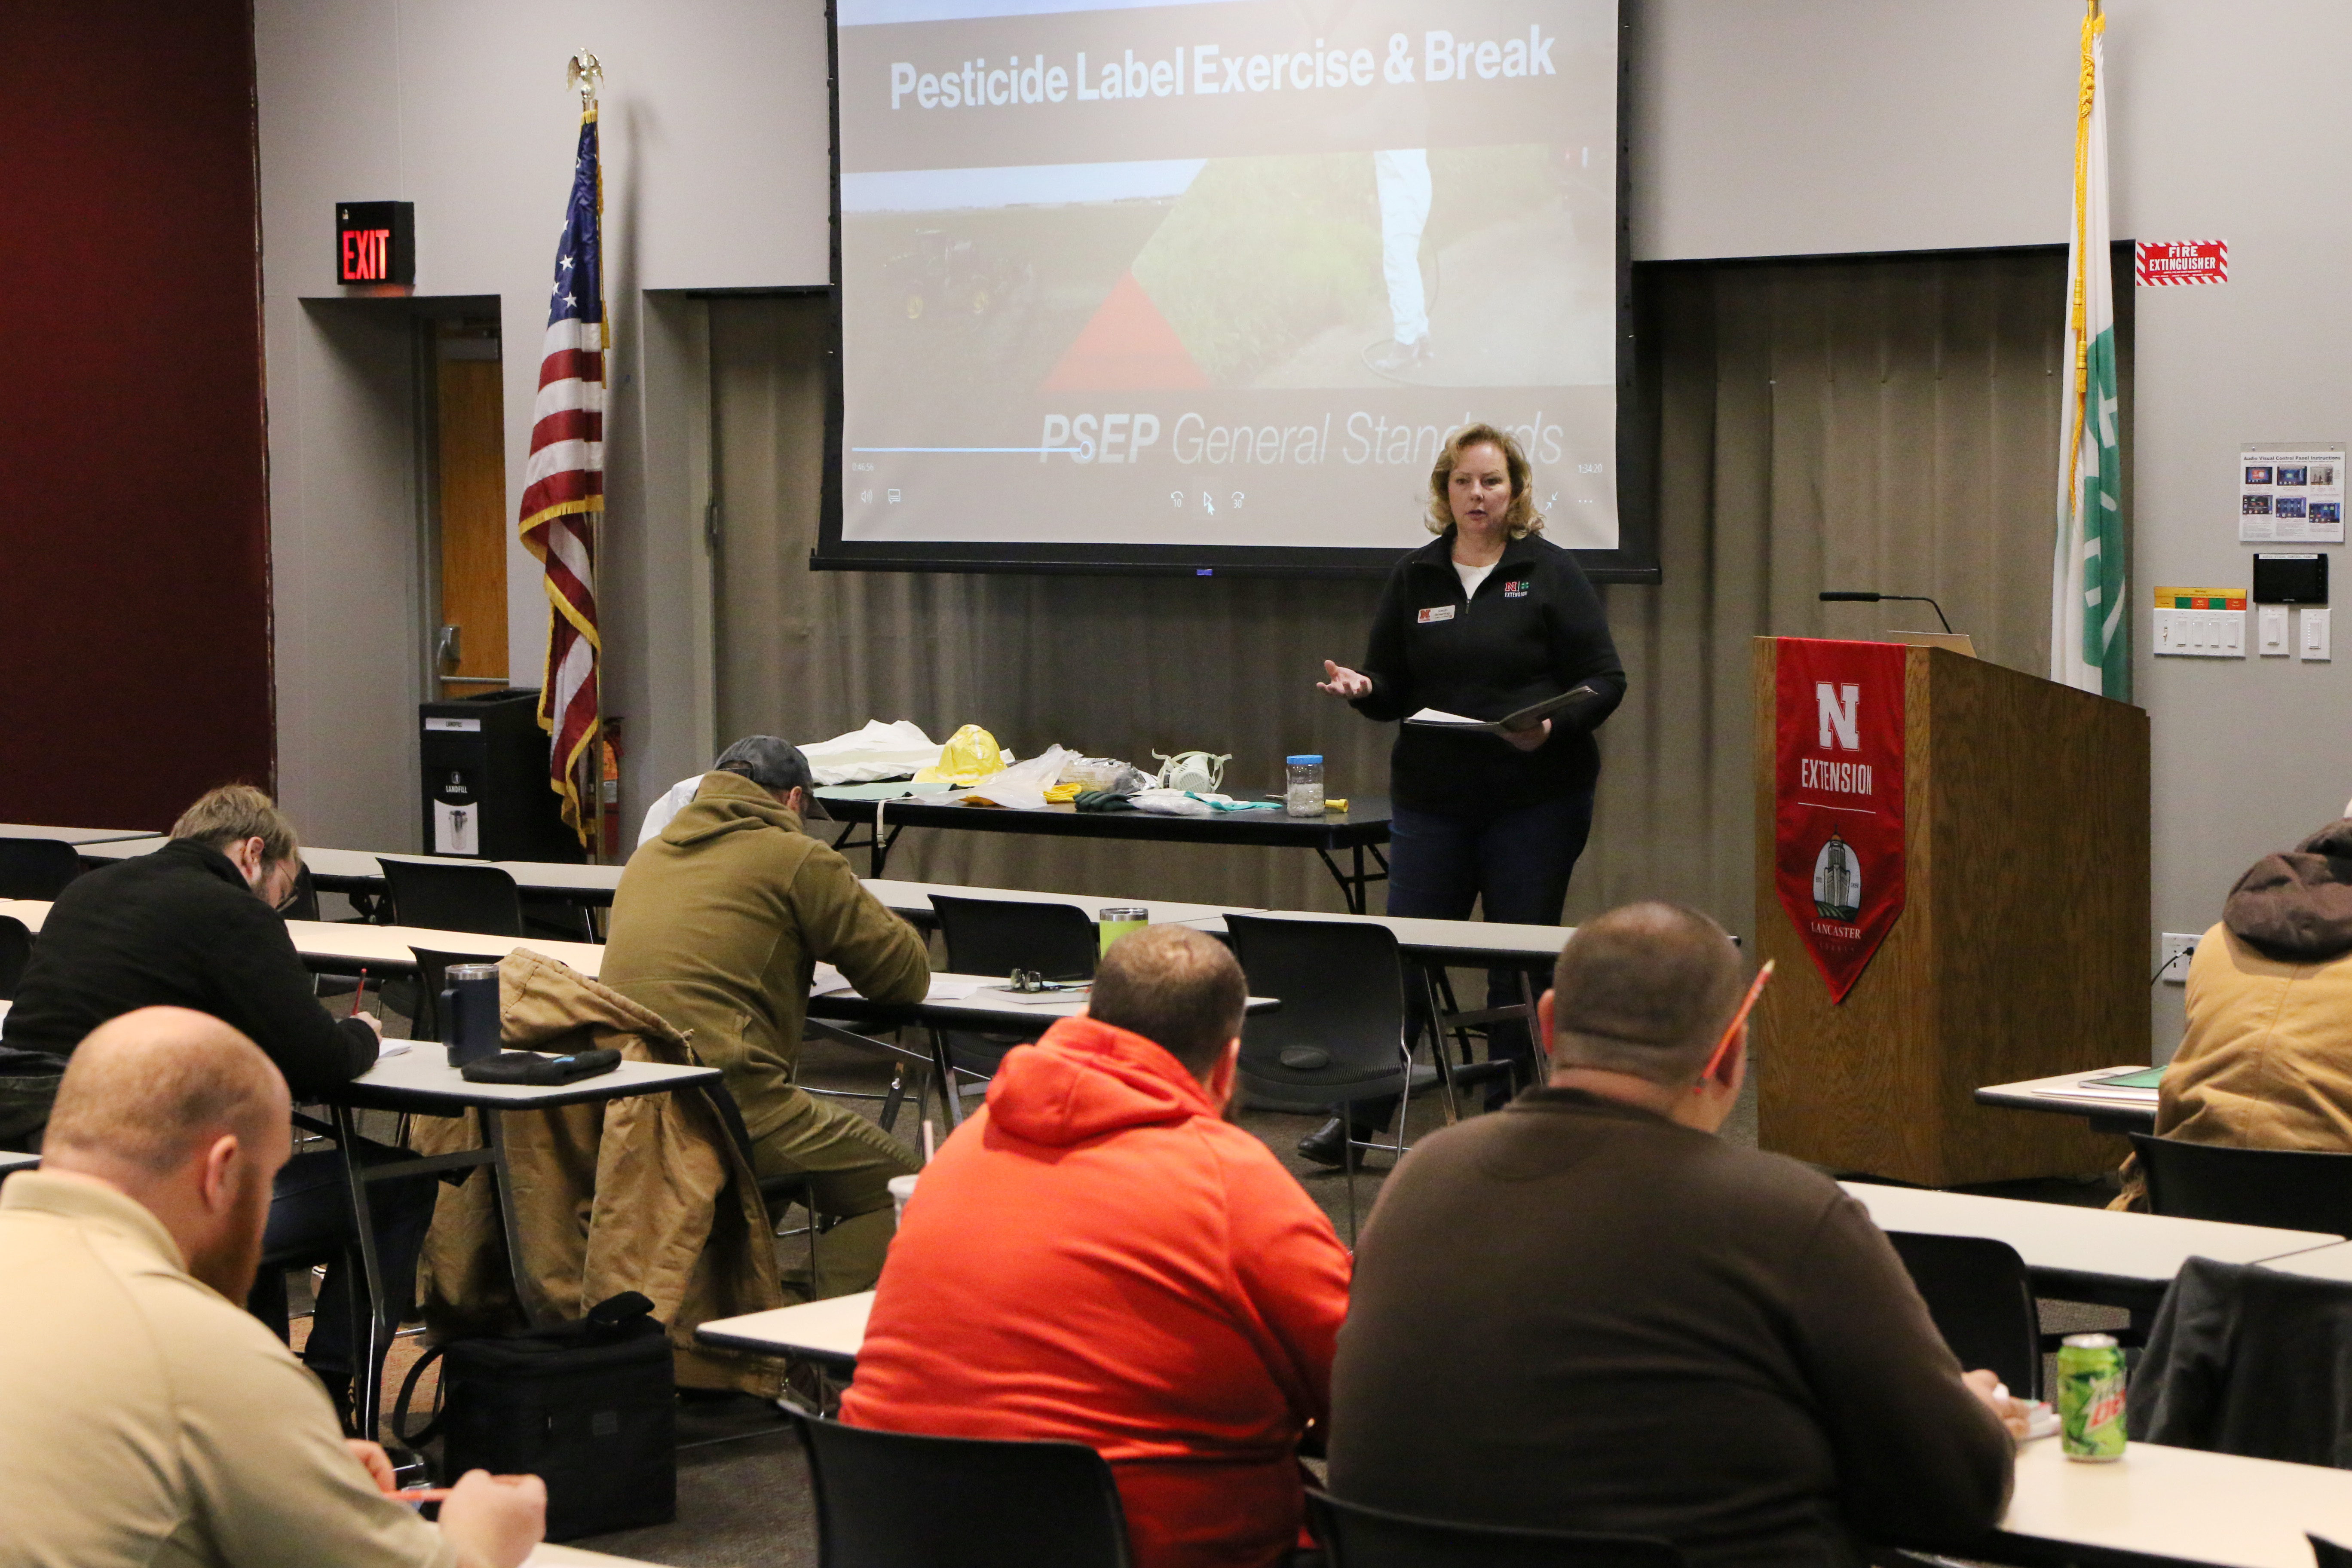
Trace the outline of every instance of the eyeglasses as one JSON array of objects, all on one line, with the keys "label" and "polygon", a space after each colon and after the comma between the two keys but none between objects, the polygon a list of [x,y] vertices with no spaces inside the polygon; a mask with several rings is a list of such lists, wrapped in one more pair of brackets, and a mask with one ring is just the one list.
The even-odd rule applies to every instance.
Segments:
[{"label": "eyeglasses", "polygon": [[1774,971],[1776,961],[1767,960],[1756,974],[1740,1005],[1724,1032],[1694,1089],[1696,1093],[1709,1081],[1717,1079],[1725,1060]]},{"label": "eyeglasses", "polygon": [[1090,983],[1082,981],[1053,981],[1045,979],[1041,971],[1016,968],[1011,969],[1006,990],[1021,994],[1034,994],[1089,989]]}]

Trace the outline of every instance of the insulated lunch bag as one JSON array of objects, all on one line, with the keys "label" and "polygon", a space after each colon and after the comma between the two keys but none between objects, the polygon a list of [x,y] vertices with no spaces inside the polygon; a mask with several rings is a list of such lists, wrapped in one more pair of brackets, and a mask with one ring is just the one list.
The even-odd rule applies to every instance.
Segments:
[{"label": "insulated lunch bag", "polygon": [[555,1541],[669,1521],[676,1514],[675,1385],[671,1346],[647,1297],[631,1290],[599,1303],[583,1321],[514,1335],[456,1340],[428,1352],[407,1374],[397,1403],[394,1430],[405,1433],[408,1405],[421,1373],[438,1357],[443,1364],[440,1412],[406,1441],[418,1446],[438,1433],[445,1442],[442,1473],[451,1481],[472,1469],[539,1475],[548,1489],[547,1538]]}]

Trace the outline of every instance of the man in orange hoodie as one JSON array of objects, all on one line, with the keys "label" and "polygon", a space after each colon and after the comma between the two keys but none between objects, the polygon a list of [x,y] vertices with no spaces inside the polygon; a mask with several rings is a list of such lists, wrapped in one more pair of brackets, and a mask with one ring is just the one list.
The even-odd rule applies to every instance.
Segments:
[{"label": "man in orange hoodie", "polygon": [[1349,1260],[1328,1221],[1260,1141],[1226,1122],[1246,991],[1238,964],[1219,942],[1172,924],[1129,934],[1103,956],[1086,1016],[1058,1021],[1036,1045],[1011,1051],[988,1089],[986,1110],[961,1126],[925,1171],[886,1262],[844,1416],[852,1426],[955,1436],[1079,1441],[1096,1447],[1114,1468],[1138,1568],[1258,1568],[1281,1563],[1301,1541],[1302,1488],[1296,1449],[1307,1428],[1325,1422],[1336,1336],[1347,1310]]}]

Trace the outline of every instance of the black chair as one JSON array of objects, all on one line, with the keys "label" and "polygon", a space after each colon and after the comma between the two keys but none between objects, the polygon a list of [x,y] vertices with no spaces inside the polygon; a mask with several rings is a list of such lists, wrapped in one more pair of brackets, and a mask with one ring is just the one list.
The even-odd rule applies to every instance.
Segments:
[{"label": "black chair", "polygon": [[1685,1560],[1679,1549],[1665,1541],[1646,1537],[1449,1523],[1402,1515],[1343,1501],[1312,1489],[1306,1494],[1310,1528],[1325,1551],[1329,1568],[1683,1568]]},{"label": "black chair", "polygon": [[[930,900],[940,927],[950,973],[1003,978],[1016,969],[1037,972],[1045,980],[1086,981],[1093,977],[1099,942],[1097,923],[1078,906],[1061,903],[971,898],[934,893]],[[1013,1047],[1036,1038],[1045,1029],[1043,1025],[1034,1031],[1012,1032],[950,1029],[944,1031],[950,1058],[959,1075],[984,1083]]]},{"label": "black chair", "polygon": [[[1444,1083],[1450,1119],[1457,1113],[1441,1041],[1435,1068],[1412,1064],[1401,954],[1394,933],[1379,924],[1227,914],[1225,923],[1252,994],[1279,1000],[1278,1010],[1245,1020],[1237,1085],[1251,1105],[1265,1109],[1314,1113],[1339,1106],[1349,1131],[1344,1149],[1351,1239],[1356,1228],[1355,1173],[1357,1151],[1379,1149],[1402,1156],[1404,1119],[1412,1091]],[[1352,1135],[1354,1104],[1402,1096],[1395,1144],[1361,1142]]]},{"label": "black chair", "polygon": [[[817,1237],[825,1227],[814,1205],[813,1178],[803,1174],[786,1174],[757,1178],[757,1184],[772,1221],[792,1204],[798,1204],[808,1212],[808,1260],[812,1300],[822,1294]],[[702,1086],[718,1113],[727,1135],[756,1174],[754,1146],[739,1104],[721,1079]]]},{"label": "black chair", "polygon": [[33,939],[28,927],[12,917],[0,916],[0,1000],[13,1000],[30,955]]},{"label": "black chair", "polygon": [[1119,1498],[1108,1466],[1093,1448],[1076,1443],[987,1440],[902,1434],[853,1427],[789,1408],[805,1447],[815,1500],[820,1568],[1127,1568],[1132,1561]]},{"label": "black chair", "polygon": [[74,847],[58,839],[0,837],[0,898],[52,901],[84,868]]},{"label": "black chair", "polygon": [[315,921],[320,919],[320,898],[312,871],[306,864],[299,868],[294,886],[278,911],[284,919]]},{"label": "black chair", "polygon": [[2031,1400],[2042,1398],[2043,1338],[2026,1267],[2013,1247],[1996,1239],[1890,1231],[1888,1238],[1902,1259],[1940,1333],[1965,1369],[1987,1368],[1997,1373],[2016,1397]]},{"label": "black chair", "polygon": [[1098,948],[1098,927],[1084,910],[1072,904],[971,898],[934,893],[930,900],[941,930],[950,972],[1004,978],[1014,968],[1036,971],[1046,980],[1084,981],[1093,977]]},{"label": "black chair", "polygon": [[380,856],[397,924],[425,928],[515,937],[525,935],[519,892],[513,878],[500,868],[485,864],[436,861]]},{"label": "black chair", "polygon": [[2190,1142],[2135,1132],[2130,1135],[2140,1169],[2145,1173],[2150,1211],[2159,1215],[2352,1236],[2352,1153],[2287,1150],[2263,1150]]}]

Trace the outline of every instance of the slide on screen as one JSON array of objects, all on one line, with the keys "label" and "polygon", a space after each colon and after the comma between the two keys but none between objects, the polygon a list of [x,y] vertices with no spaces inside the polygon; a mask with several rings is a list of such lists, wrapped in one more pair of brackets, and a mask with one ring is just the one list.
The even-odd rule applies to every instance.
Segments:
[{"label": "slide on screen", "polygon": [[1617,8],[1614,0],[1225,0],[1149,6],[960,0],[839,0],[835,40],[842,355],[839,539],[843,545],[1074,546],[1396,552],[1425,540],[1426,474],[1443,437],[1470,420],[1512,428],[1532,460],[1549,540],[1575,549],[1616,548],[1619,279]]}]

